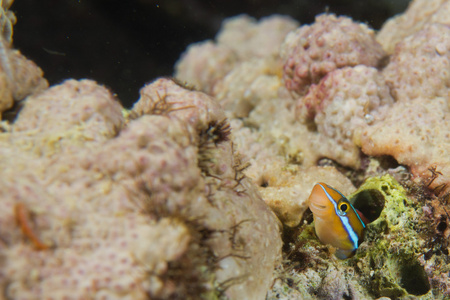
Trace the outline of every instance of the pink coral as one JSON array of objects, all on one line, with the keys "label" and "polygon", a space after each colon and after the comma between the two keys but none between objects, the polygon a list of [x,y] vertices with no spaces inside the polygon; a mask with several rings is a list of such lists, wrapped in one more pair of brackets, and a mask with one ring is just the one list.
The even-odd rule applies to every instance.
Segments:
[{"label": "pink coral", "polygon": [[355,66],[359,64],[363,64],[369,66],[377,66],[384,53],[381,47],[375,40],[373,31],[363,24],[353,22],[350,18],[324,14],[317,17],[315,23],[309,26],[303,26],[289,34],[286,38],[281,51],[281,55],[284,61],[284,71],[283,76],[287,89],[302,96],[307,90],[310,84],[316,83],[326,74],[336,69],[348,66]]},{"label": "pink coral", "polygon": [[228,73],[214,88],[213,93],[215,97],[229,114],[229,116],[238,117],[247,117],[253,108],[257,106],[259,102],[263,99],[271,97],[276,98],[281,82],[277,74],[280,67],[279,61],[270,57],[269,58],[246,61],[241,63]]},{"label": "pink coral", "polygon": [[320,152],[325,156],[336,160],[342,164],[356,166],[359,161],[360,134],[363,129],[376,123],[383,119],[388,108],[393,102],[389,89],[384,83],[384,79],[375,68],[360,65],[355,67],[347,67],[330,72],[316,85],[312,85],[306,96],[298,100],[296,110],[297,117],[302,123],[306,123],[311,129],[319,133],[323,137],[331,140],[339,146]]}]

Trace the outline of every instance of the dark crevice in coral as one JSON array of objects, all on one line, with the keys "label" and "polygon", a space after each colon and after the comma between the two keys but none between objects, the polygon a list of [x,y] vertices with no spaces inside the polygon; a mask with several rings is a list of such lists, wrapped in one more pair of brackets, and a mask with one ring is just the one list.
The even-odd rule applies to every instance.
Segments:
[{"label": "dark crevice in coral", "polygon": [[410,294],[418,296],[426,294],[430,289],[430,284],[428,278],[424,269],[418,261],[406,261],[400,268],[400,286],[402,287]]},{"label": "dark crevice in coral", "polygon": [[348,294],[344,294],[342,295],[343,299],[344,300],[352,300],[353,298],[351,295],[351,294],[346,295]]},{"label": "dark crevice in coral", "polygon": [[350,199],[354,207],[362,213],[364,217],[368,219],[369,223],[375,221],[381,214],[385,205],[385,199],[383,194],[379,190],[373,189],[367,189],[363,190]]},{"label": "dark crevice in coral", "polygon": [[441,233],[442,233],[448,228],[448,224],[447,223],[446,218],[445,216],[441,216],[441,220],[440,221],[436,227],[436,230]]},{"label": "dark crevice in coral", "polygon": [[380,70],[384,69],[389,63],[390,61],[390,56],[386,56],[382,57],[379,61],[377,65],[377,68]]},{"label": "dark crevice in coral", "polygon": [[[374,157],[370,157],[366,155],[362,152],[360,152],[361,165],[360,168],[355,170],[346,168],[341,166],[337,167],[339,171],[340,171],[349,178],[356,187],[360,186],[368,177],[379,176],[383,175],[387,173],[392,173],[400,172],[400,170],[396,170],[401,166],[396,160],[396,159],[389,155],[385,155]],[[378,162],[378,166],[375,170],[370,168],[371,160],[374,160]],[[391,174],[398,180],[400,179],[395,174]],[[405,176],[405,180],[410,177],[409,176]]]},{"label": "dark crevice in coral", "polygon": [[314,122],[313,121],[309,122],[305,124],[308,131],[312,132],[316,132],[318,131],[317,126],[318,125]]},{"label": "dark crevice in coral", "polygon": [[7,110],[2,113],[2,119],[3,121],[7,121],[10,123],[14,123],[14,122],[16,118],[19,114],[24,105],[24,101],[14,101],[13,106]]},{"label": "dark crevice in coral", "polygon": [[395,158],[389,155],[381,155],[383,156],[378,156],[376,159],[379,161],[380,165],[381,168],[385,170],[398,168],[399,164]]}]

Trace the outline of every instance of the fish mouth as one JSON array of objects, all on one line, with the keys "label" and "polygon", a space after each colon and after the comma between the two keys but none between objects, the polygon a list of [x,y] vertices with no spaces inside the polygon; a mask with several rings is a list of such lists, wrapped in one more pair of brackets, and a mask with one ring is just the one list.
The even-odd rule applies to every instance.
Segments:
[{"label": "fish mouth", "polygon": [[327,206],[318,204],[319,203],[311,202],[309,205],[310,210],[312,211],[314,215],[320,216],[326,214],[328,209],[327,210]]}]

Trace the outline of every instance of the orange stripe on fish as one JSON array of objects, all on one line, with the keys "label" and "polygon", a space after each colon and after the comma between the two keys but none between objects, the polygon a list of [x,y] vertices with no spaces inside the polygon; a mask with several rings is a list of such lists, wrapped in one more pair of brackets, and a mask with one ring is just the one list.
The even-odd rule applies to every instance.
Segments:
[{"label": "orange stripe on fish", "polygon": [[316,234],[322,243],[331,245],[337,249],[335,254],[338,258],[343,259],[353,256],[363,238],[366,226],[359,214],[346,197],[342,195],[339,191],[324,183],[317,183],[314,187],[309,198],[309,207],[313,214],[314,218]]}]

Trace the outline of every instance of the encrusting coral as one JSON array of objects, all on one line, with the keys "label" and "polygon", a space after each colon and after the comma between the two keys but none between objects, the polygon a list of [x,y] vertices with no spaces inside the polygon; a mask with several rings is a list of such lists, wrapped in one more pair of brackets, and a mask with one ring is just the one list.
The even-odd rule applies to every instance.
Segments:
[{"label": "encrusting coral", "polygon": [[[160,78],[142,88],[140,97],[131,110],[124,109],[110,91],[91,80],[67,80],[48,89],[41,70],[10,47],[7,30],[15,22],[10,13],[2,11],[3,47],[0,52],[0,108],[3,118],[0,136],[0,296],[9,299],[77,298],[120,299],[265,299],[291,298],[312,299],[370,299],[375,297],[441,299],[450,297],[449,261],[450,211],[449,199],[450,167],[448,148],[450,32],[447,13],[450,1],[436,0],[424,11],[425,0],[414,0],[405,14],[387,22],[377,37],[367,25],[330,14],[319,15],[314,24],[301,26],[289,17],[273,16],[258,21],[243,15],[225,21],[215,40],[191,45],[176,64],[175,79]],[[333,246],[321,244],[315,235],[307,200],[315,182],[323,181],[339,189],[368,220],[365,238],[351,259],[336,260]]]},{"label": "encrusting coral", "polygon": [[383,46],[383,48],[387,53],[392,54],[394,51],[396,44],[405,38],[421,30],[425,25],[435,23],[450,24],[449,14],[450,8],[450,2],[446,0],[416,0],[411,2],[406,12],[387,20],[376,37],[377,41]]},{"label": "encrusting coral", "polygon": [[[53,297],[98,298],[129,297],[133,299],[187,297],[218,297],[222,295],[230,297],[261,298],[271,283],[273,266],[278,259],[281,242],[276,218],[263,202],[250,181],[241,173],[243,168],[233,148],[223,111],[208,95],[184,89],[168,79],[161,79],[141,89],[141,98],[126,118],[122,117],[122,107],[109,91],[90,80],[70,80],[24,100],[22,109],[10,131],[1,133],[2,212],[0,216],[1,256],[0,284],[4,294],[11,298],[39,299]],[[27,208],[27,215],[16,225],[14,208],[18,205]],[[38,252],[32,238],[49,248]],[[32,233],[20,229],[19,225],[32,227]]]},{"label": "encrusting coral", "polygon": [[14,0],[6,0],[1,2],[0,11],[0,32],[1,30],[0,40],[0,120],[3,112],[13,107],[15,101],[23,100],[27,96],[44,89],[48,87],[48,83],[44,77],[42,70],[33,62],[27,59],[17,50],[11,49],[10,45],[12,41],[13,26],[17,20],[13,12],[9,10]]},{"label": "encrusting coral", "polygon": [[374,67],[378,65],[380,60],[385,55],[381,45],[376,42],[373,30],[362,24],[355,23],[350,18],[324,14],[317,17],[314,24],[303,26],[287,35],[281,50],[281,54],[284,64],[283,78],[288,90],[302,96],[307,91],[310,84],[316,83],[324,76],[331,71],[348,66],[355,66],[361,64]]},{"label": "encrusting coral", "polygon": [[[448,156],[449,46],[449,0],[428,1],[414,0],[406,13],[386,23],[378,35],[366,26],[348,18],[325,14],[317,17],[315,23],[302,26],[286,35],[284,41],[271,35],[273,50],[276,45],[280,50],[274,55],[272,50],[264,55],[242,55],[251,52],[252,43],[246,42],[245,33],[254,29],[256,25],[248,23],[248,17],[241,16],[229,21],[233,26],[223,26],[211,47],[221,47],[221,37],[237,36],[232,49],[246,49],[241,53],[235,52],[237,60],[220,68],[220,56],[216,61],[215,52],[202,52],[202,60],[218,69],[213,85],[206,83],[196,88],[208,91],[224,108],[229,119],[237,149],[250,164],[244,171],[257,185],[263,198],[284,225],[284,253],[286,260],[277,270],[278,277],[268,295],[269,299],[284,297],[347,299],[386,297],[394,298],[419,296],[425,299],[442,299],[449,296],[450,279],[443,275],[450,262],[444,257],[449,248],[443,237],[448,235],[449,207],[447,194],[450,184]],[[362,243],[354,258],[341,262],[335,260],[332,255],[334,249],[320,244],[315,236],[306,200],[315,182],[324,181],[347,194],[369,177],[362,189],[370,185],[387,200],[382,214],[368,226],[366,241]],[[191,78],[184,76],[187,70],[177,67],[175,76],[189,85],[198,82],[202,70],[209,70],[197,64]],[[187,55],[181,58],[177,66],[193,66]]]},{"label": "encrusting coral", "polygon": [[[360,165],[360,155],[361,135],[364,129],[372,126],[383,120],[387,111],[394,101],[386,84],[383,77],[375,68],[360,65],[352,68],[347,67],[330,72],[319,84],[311,86],[307,95],[297,101],[296,111],[297,119],[319,133],[323,137],[328,139],[330,143],[335,143],[334,147],[323,155],[336,160],[345,165],[356,167]],[[340,154],[340,157],[335,154]]]}]

